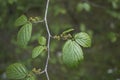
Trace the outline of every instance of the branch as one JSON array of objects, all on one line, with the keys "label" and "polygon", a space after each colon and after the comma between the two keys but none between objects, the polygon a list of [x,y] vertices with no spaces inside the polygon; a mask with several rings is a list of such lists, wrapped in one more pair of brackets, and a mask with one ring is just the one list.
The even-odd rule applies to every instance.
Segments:
[{"label": "branch", "polygon": [[44,70],[46,74],[47,80],[49,80],[48,69],[48,63],[50,56],[50,40],[51,36],[50,31],[48,26],[47,17],[48,12],[49,0],[47,0],[46,6],[44,19],[46,28],[48,35],[47,47],[48,53],[47,51],[47,56],[45,68]]},{"label": "branch", "polygon": [[49,79],[48,70],[48,64],[50,56],[50,42],[51,36],[50,31],[48,25],[47,17],[48,13],[49,1],[51,0],[47,0],[45,11],[44,20],[38,21],[39,22],[35,22],[33,23],[45,22],[46,29],[48,34],[47,47],[47,52],[48,50],[47,55],[47,57],[45,67],[43,71],[41,71],[41,73],[39,74],[41,74],[45,73],[47,78],[47,80],[51,80]]},{"label": "branch", "polygon": [[[50,80],[48,73],[48,66],[50,55],[50,41],[52,36],[51,35],[48,24],[47,18],[49,5],[50,0],[47,0],[46,5],[45,11],[44,20],[36,22],[37,23],[41,22],[45,22],[45,24],[48,36],[47,45],[47,57],[45,66],[44,70],[39,74],[41,74],[45,73],[47,78],[47,80]],[[81,1],[85,1],[92,5],[92,6],[102,8],[104,9],[105,7],[95,4],[87,0],[83,0]]]}]

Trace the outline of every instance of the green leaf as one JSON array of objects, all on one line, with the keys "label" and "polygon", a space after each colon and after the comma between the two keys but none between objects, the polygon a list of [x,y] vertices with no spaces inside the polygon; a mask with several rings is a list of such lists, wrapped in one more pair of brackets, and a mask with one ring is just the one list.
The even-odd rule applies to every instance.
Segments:
[{"label": "green leaf", "polygon": [[60,6],[56,5],[55,7],[54,5],[54,15],[56,16],[60,14],[66,14],[66,9],[65,9]]},{"label": "green leaf", "polygon": [[84,32],[86,31],[86,27],[85,24],[81,23],[80,25],[80,29],[83,33]]},{"label": "green leaf", "polygon": [[46,48],[45,46],[38,46],[34,48],[32,52],[32,58],[35,58],[41,54]]},{"label": "green leaf", "polygon": [[28,77],[27,76],[25,80],[36,80],[36,77],[34,73],[30,73]]},{"label": "green leaf", "polygon": [[109,32],[107,35],[108,39],[110,39],[110,41],[114,43],[115,42],[117,41],[117,37],[115,33],[113,32]]},{"label": "green leaf", "polygon": [[83,53],[81,48],[75,41],[69,40],[65,43],[65,44],[63,48],[63,53],[62,58],[63,56],[63,62],[67,65],[71,67],[77,66],[80,62],[82,59],[83,61]]},{"label": "green leaf", "polygon": [[82,32],[75,35],[75,41],[80,45],[84,47],[90,47],[91,45],[91,40],[90,36],[86,33],[84,32]]},{"label": "green leaf", "polygon": [[29,72],[27,76],[23,79],[21,80],[36,80],[36,76],[33,72]]},{"label": "green leaf", "polygon": [[15,26],[21,26],[25,24],[26,22],[27,24],[27,17],[24,15],[20,16],[15,22]]},{"label": "green leaf", "polygon": [[65,31],[61,34],[66,34],[74,30],[75,29],[69,29]]},{"label": "green leaf", "polygon": [[38,39],[38,43],[41,45],[46,45],[46,38],[42,36],[41,35]]},{"label": "green leaf", "polygon": [[84,9],[83,6],[83,4],[82,3],[78,3],[77,7],[77,11],[80,12]]},{"label": "green leaf", "polygon": [[8,78],[11,79],[22,79],[26,77],[28,73],[24,65],[20,63],[15,63],[9,66],[8,67],[6,73]]},{"label": "green leaf", "polygon": [[10,4],[14,4],[12,3],[17,2],[17,0],[8,0],[9,5]]},{"label": "green leaf", "polygon": [[32,29],[32,25],[29,21],[29,23],[25,24],[20,30],[18,33],[17,40],[18,40],[18,44],[21,46],[26,46],[31,37]]},{"label": "green leaf", "polygon": [[91,8],[89,4],[87,3],[83,3],[83,6],[85,10],[89,12]]},{"label": "green leaf", "polygon": [[25,79],[26,80],[36,80],[36,77],[32,76]]},{"label": "green leaf", "polygon": [[76,8],[78,12],[82,12],[80,11],[84,10],[89,12],[91,8],[91,6],[87,3],[78,3],[77,8]]}]

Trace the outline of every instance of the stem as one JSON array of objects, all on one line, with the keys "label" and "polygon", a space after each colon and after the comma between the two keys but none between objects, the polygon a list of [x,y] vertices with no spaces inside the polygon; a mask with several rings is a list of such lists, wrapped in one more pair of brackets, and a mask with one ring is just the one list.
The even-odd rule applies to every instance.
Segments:
[{"label": "stem", "polygon": [[48,69],[48,64],[50,56],[50,40],[51,36],[50,31],[48,25],[47,16],[48,12],[49,0],[47,0],[46,6],[44,19],[46,28],[48,35],[47,48],[48,52],[47,53],[47,57],[46,61],[45,70],[44,70],[46,74],[47,80],[49,80]]}]

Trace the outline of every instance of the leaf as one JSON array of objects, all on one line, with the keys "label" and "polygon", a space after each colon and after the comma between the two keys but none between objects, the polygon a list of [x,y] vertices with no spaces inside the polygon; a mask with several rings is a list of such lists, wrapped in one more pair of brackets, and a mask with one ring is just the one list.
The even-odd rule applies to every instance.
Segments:
[{"label": "leaf", "polygon": [[88,12],[91,10],[91,6],[87,3],[78,3],[77,8],[76,8],[78,12],[82,12],[80,11],[84,10]]},{"label": "leaf", "polygon": [[91,8],[91,6],[87,3],[83,3],[83,6],[85,10],[89,12]]},{"label": "leaf", "polygon": [[41,54],[46,48],[45,46],[38,46],[34,48],[32,52],[32,58],[35,58]]},{"label": "leaf", "polygon": [[76,8],[78,12],[81,12],[84,8],[83,9],[83,4],[82,3],[78,3],[77,7]]},{"label": "leaf", "polygon": [[38,43],[41,45],[46,45],[46,38],[42,36],[41,35],[38,39]]},{"label": "leaf", "polygon": [[90,36],[86,33],[84,32],[82,32],[75,35],[75,41],[80,45],[84,47],[90,47],[91,45],[91,40]]},{"label": "leaf", "polygon": [[110,41],[114,43],[115,42],[117,41],[117,37],[115,33],[113,32],[109,32],[107,35],[108,39],[110,39]]},{"label": "leaf", "polygon": [[23,79],[21,80],[36,80],[36,75],[32,72],[30,71],[27,76]]},{"label": "leaf", "polygon": [[32,29],[32,25],[29,21],[29,23],[25,24],[20,30],[18,33],[17,37],[18,43],[20,46],[26,46],[31,37]]},{"label": "leaf", "polygon": [[75,41],[69,40],[65,43],[65,44],[63,48],[63,53],[62,58],[63,56],[63,62],[67,65],[71,67],[77,66],[80,62],[82,59],[83,61],[83,53],[81,48]]},{"label": "leaf", "polygon": [[26,77],[25,80],[36,80],[36,75],[35,77],[34,72],[33,74],[32,72],[28,74],[30,75]]},{"label": "leaf", "polygon": [[60,6],[56,5],[54,8],[54,15],[56,16],[60,14],[66,14],[66,9],[65,9]]},{"label": "leaf", "polygon": [[86,27],[85,24],[81,23],[80,25],[80,29],[83,33],[84,32],[86,31]]},{"label": "leaf", "polygon": [[20,16],[15,22],[15,26],[21,26],[25,24],[26,22],[27,24],[27,17],[24,15]]},{"label": "leaf", "polygon": [[8,3],[12,5],[14,2],[17,2],[17,0],[8,0]]},{"label": "leaf", "polygon": [[24,65],[20,63],[15,63],[9,66],[8,67],[6,73],[8,78],[11,79],[22,79],[26,77],[28,73]]},{"label": "leaf", "polygon": [[65,31],[61,34],[66,34],[74,30],[75,29],[69,29]]},{"label": "leaf", "polygon": [[25,79],[26,80],[36,80],[35,76],[32,76]]}]

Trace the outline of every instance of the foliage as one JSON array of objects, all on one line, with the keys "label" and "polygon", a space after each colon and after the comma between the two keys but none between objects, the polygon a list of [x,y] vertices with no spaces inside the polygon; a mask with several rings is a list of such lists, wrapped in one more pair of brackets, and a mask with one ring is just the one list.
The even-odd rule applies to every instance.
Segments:
[{"label": "foliage", "polygon": [[38,56],[42,53],[43,53],[43,51],[47,48],[44,46],[38,46],[34,48],[32,52],[32,58],[36,58]]},{"label": "foliage", "polygon": [[46,38],[42,36],[41,35],[38,39],[38,43],[41,45],[46,45]]},{"label": "foliage", "polygon": [[24,25],[23,26],[18,33],[17,40],[18,40],[18,44],[22,46],[26,46],[27,45],[29,40],[30,40],[32,31],[32,24],[29,22]]},{"label": "foliage", "polygon": [[87,3],[79,3],[77,6],[77,11],[80,12],[83,10],[88,11],[89,12],[91,8],[89,4]]},{"label": "foliage", "polygon": [[[96,79],[105,80],[119,80],[119,75],[120,70],[119,66],[119,46],[120,40],[119,31],[120,33],[119,26],[119,16],[120,0],[104,0],[106,1],[97,0],[87,1],[79,0],[73,1],[75,0],[50,0],[50,2],[48,18],[49,27],[53,38],[55,33],[56,37],[60,36],[60,40],[51,39],[50,51],[51,53],[49,63],[49,73],[51,79],[54,80],[81,80],[79,79],[86,80],[98,80]],[[0,70],[0,79],[3,80],[8,80],[5,75],[6,67],[10,64],[16,62],[21,62],[25,64],[27,68],[31,71],[32,68],[38,68],[44,69],[44,63],[46,60],[46,53],[47,49],[41,53],[40,54],[39,56],[33,59],[31,58],[32,54],[31,54],[33,49],[38,46],[43,46],[43,44],[39,43],[39,37],[44,36],[47,40],[46,35],[47,37],[45,28],[44,23],[41,23],[37,24],[33,22],[37,20],[39,21],[43,20],[44,11],[46,2],[45,0],[0,0],[0,37],[1,35],[0,42],[0,63],[1,61]],[[65,31],[63,30],[69,30],[67,29],[71,28],[75,30],[68,33],[74,36],[71,37],[69,35],[69,39],[73,38],[75,36],[72,34],[83,32],[87,32],[92,39],[92,47],[85,49],[83,49],[84,53],[84,61],[83,61],[80,66],[79,64],[77,69],[70,69],[67,67],[63,65],[63,60],[62,62],[63,56],[62,58],[63,54],[61,53],[62,45],[66,45],[65,44],[67,39],[63,41],[64,38],[57,34],[59,34]],[[31,38],[27,43],[26,47],[18,47],[18,42],[16,37],[18,30],[19,30],[24,26],[21,26],[15,27],[14,23],[15,21],[21,14],[26,16],[28,21],[32,22],[32,34]],[[88,4],[88,11],[84,8],[84,4]],[[44,76],[40,75],[42,76],[38,77],[40,79],[46,80]],[[35,75],[32,72],[31,75]],[[34,18],[37,17],[39,18]],[[46,43],[45,46],[47,45]]]},{"label": "foliage", "polygon": [[7,72],[6,72],[9,79],[21,79],[25,78],[28,74],[28,73],[26,69],[22,64],[18,63],[15,63],[11,65],[7,68]]},{"label": "foliage", "polygon": [[90,47],[91,45],[91,39],[88,34],[87,34],[83,32],[76,34],[75,37],[75,41],[80,45],[84,47]]},{"label": "foliage", "polygon": [[64,63],[71,67],[76,66],[78,65],[81,60],[83,60],[83,53],[81,48],[75,41],[69,40],[65,43],[65,44],[63,48],[63,59]]},{"label": "foliage", "polygon": [[[69,33],[75,29],[69,29],[61,33],[59,37],[59,35],[57,36],[52,37],[55,39],[61,40],[59,39],[67,40],[69,40],[66,42],[63,48],[63,59],[64,63],[68,65],[69,67],[73,67],[78,65],[79,63],[83,58],[83,53],[81,47],[79,45],[83,46],[84,47],[90,47],[91,43],[91,40],[87,33],[83,32],[85,33],[80,33],[75,35],[75,38],[71,38],[74,37]],[[17,40],[18,40],[18,44],[22,47],[26,46],[30,40],[32,31],[32,23],[30,22],[35,22],[33,23],[39,22],[36,16],[34,21],[34,18],[30,18],[30,20],[28,21],[26,16],[24,15],[23,15],[21,16],[16,20],[15,25],[16,26],[22,26],[18,33]],[[45,14],[45,20],[44,20],[46,24],[46,28],[48,32],[48,42],[46,47],[46,41],[45,37],[39,37],[38,42],[41,46],[38,46],[33,49],[32,54],[32,58],[36,58],[37,57],[42,53],[43,53],[44,50],[47,50],[48,52],[48,56],[51,55],[50,54],[49,50],[49,46],[50,42],[49,43],[50,34],[47,22],[46,23],[46,19],[47,15]],[[25,79],[25,77],[27,76],[26,71],[25,72],[23,66],[20,65],[22,64],[17,63],[12,65],[8,68],[7,72],[8,78],[13,79]],[[46,68],[47,70],[49,56],[47,59],[46,64],[45,70],[42,71],[46,73],[47,73]],[[26,80],[35,80],[34,77],[35,76],[30,76],[32,77],[26,78]],[[48,8],[46,6],[46,13],[47,13]],[[49,80],[48,74],[46,74],[48,80]],[[15,78],[14,75],[15,74],[17,74],[17,75]],[[14,68],[17,68],[17,70],[14,70]],[[47,4],[49,3],[48,1]],[[70,40],[67,39],[72,39]],[[9,74],[12,73],[13,73],[13,74]],[[19,68],[19,72],[18,70]],[[40,73],[42,73],[41,71]]]},{"label": "foliage", "polygon": [[15,26],[21,26],[25,24],[26,22],[27,24],[27,17],[24,15],[20,16],[17,20],[16,19]]}]

